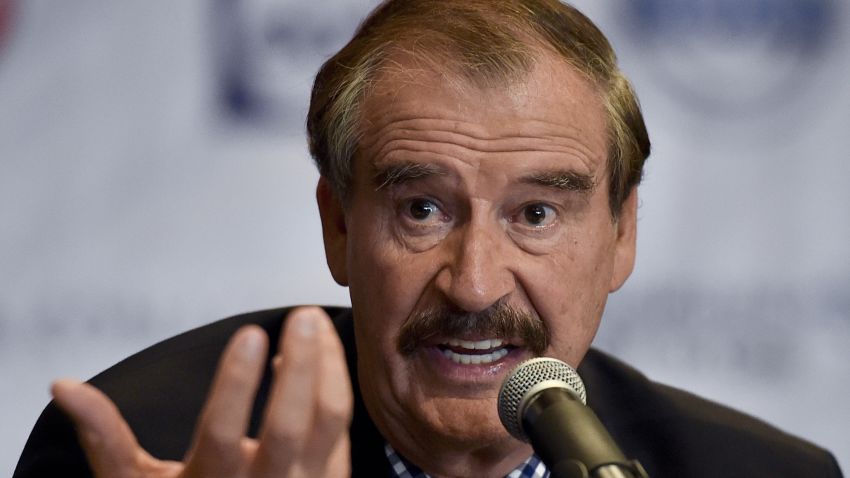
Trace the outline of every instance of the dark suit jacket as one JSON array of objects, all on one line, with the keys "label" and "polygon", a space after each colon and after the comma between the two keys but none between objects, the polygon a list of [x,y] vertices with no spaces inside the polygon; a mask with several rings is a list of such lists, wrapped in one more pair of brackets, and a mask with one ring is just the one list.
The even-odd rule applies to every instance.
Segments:
[{"label": "dark suit jacket", "polygon": [[[639,459],[651,477],[795,478],[810,477],[840,477],[841,473],[834,458],[826,451],[776,429],[758,420],[676,389],[652,382],[635,370],[602,352],[591,349],[578,370],[588,391],[588,405],[592,407],[628,457]],[[242,325],[253,323],[264,328],[271,338],[273,356],[283,320],[289,309],[277,309],[242,315],[219,321],[168,339],[132,356],[93,378],[91,382],[114,400],[136,434],[141,445],[158,458],[180,460],[188,447],[196,419],[203,403],[220,354],[230,336]],[[68,419],[51,403],[41,415],[26,445],[15,472],[14,478],[89,477],[90,472]],[[351,311],[342,308],[327,308],[346,347],[347,358],[356,396],[354,418],[351,428],[353,477],[383,477],[388,475],[388,464],[383,451],[384,441],[367,414],[358,392],[356,361]],[[250,425],[250,435],[256,435],[270,384],[270,374],[267,368],[256,402]]]}]

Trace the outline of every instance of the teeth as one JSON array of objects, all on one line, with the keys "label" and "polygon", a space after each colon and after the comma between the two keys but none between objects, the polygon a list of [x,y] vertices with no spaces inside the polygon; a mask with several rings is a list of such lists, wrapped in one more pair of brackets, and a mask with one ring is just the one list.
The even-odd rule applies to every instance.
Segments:
[{"label": "teeth", "polygon": [[470,341],[455,339],[450,339],[447,343],[451,346],[464,348],[471,350],[486,350],[500,347],[503,343],[503,341],[499,339],[487,339],[479,341]]},{"label": "teeth", "polygon": [[469,365],[486,364],[496,362],[508,354],[508,350],[502,347],[504,343],[502,339],[486,339],[478,341],[470,341],[453,338],[447,341],[446,344],[456,349],[477,350],[491,350],[491,352],[483,354],[469,354],[459,353],[450,349],[445,349],[443,352],[447,358],[459,364]]},{"label": "teeth", "polygon": [[502,348],[487,354],[474,355],[460,354],[446,348],[443,352],[446,357],[456,363],[465,365],[472,364],[486,364],[498,361],[509,353],[505,348]]}]

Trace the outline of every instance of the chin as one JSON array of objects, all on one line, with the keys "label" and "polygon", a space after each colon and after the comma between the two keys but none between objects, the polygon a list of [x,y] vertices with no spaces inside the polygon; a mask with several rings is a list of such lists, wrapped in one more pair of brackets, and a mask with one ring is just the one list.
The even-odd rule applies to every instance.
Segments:
[{"label": "chin", "polygon": [[421,403],[415,412],[421,416],[424,425],[433,435],[437,435],[447,445],[459,449],[479,448],[515,441],[503,427],[498,416],[497,406],[493,398],[481,398],[475,399],[461,398],[437,397],[428,399]]}]

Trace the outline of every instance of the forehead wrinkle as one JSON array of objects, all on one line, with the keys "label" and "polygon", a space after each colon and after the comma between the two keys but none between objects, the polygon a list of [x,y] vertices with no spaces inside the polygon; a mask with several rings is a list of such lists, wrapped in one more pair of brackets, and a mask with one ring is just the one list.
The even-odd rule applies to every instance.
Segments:
[{"label": "forehead wrinkle", "polygon": [[[587,152],[581,149],[568,146],[561,146],[549,148],[506,147],[502,148],[493,147],[483,148],[474,148],[457,144],[452,142],[406,139],[390,139],[381,148],[372,155],[375,163],[380,163],[388,156],[394,153],[400,153],[423,154],[427,153],[447,158],[462,159],[483,154],[508,154],[513,153],[525,155],[550,155],[554,154],[578,158],[583,164],[587,163]],[[595,169],[591,167],[587,169]]]},{"label": "forehead wrinkle", "polygon": [[[420,126],[416,128],[407,128],[414,119],[393,123],[397,127],[386,132],[388,125],[383,128],[383,135],[380,131],[362,146],[364,151],[373,150],[370,156],[379,159],[398,149],[415,152],[415,145],[451,156],[455,153],[458,157],[473,153],[559,153],[575,157],[590,166],[591,159],[596,159],[593,150],[577,138],[558,135],[517,135],[497,137],[477,137],[450,128],[440,129],[425,129]],[[449,120],[440,120],[440,122],[450,122],[453,127],[461,123]]]},{"label": "forehead wrinkle", "polygon": [[[426,114],[421,107],[417,107],[415,113],[399,112],[397,108],[386,107],[393,112],[380,116],[380,121],[368,121],[371,131],[367,131],[360,144],[367,148],[378,141],[390,130],[427,133],[432,131],[454,133],[467,137],[471,140],[489,141],[504,139],[521,138],[556,141],[560,139],[573,140],[587,137],[587,133],[575,126],[540,119],[526,118],[509,118],[505,124],[518,123],[511,132],[490,133],[479,123],[450,118],[440,114],[445,112],[441,111],[434,114]],[[535,127],[537,131],[528,131]],[[604,145],[605,138],[600,138]]]}]

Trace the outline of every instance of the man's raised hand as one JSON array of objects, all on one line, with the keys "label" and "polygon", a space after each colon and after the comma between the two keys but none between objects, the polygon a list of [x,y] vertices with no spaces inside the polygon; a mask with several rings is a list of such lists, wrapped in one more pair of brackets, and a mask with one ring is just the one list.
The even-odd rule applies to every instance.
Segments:
[{"label": "man's raised hand", "polygon": [[197,423],[193,443],[183,462],[158,460],[142,449],[116,407],[103,393],[90,385],[71,380],[58,380],[51,389],[56,402],[75,422],[80,442],[97,478],[185,478],[348,477],[350,472],[348,425],[351,419],[353,398],[342,345],[327,315],[317,306],[292,310],[281,335],[279,355],[273,359],[275,375],[259,435],[256,439],[246,437],[246,433],[256,392],[262,377],[269,342],[262,329],[256,326],[244,326],[231,338],[222,355],[208,398]]}]

